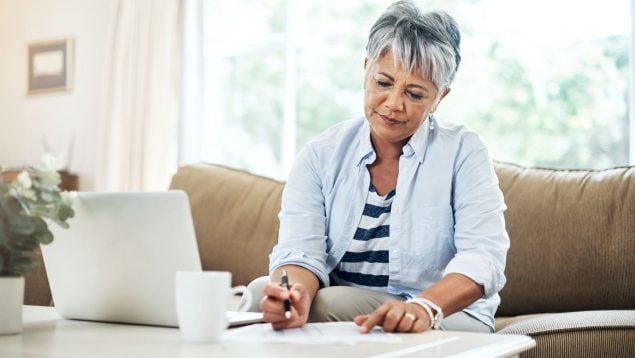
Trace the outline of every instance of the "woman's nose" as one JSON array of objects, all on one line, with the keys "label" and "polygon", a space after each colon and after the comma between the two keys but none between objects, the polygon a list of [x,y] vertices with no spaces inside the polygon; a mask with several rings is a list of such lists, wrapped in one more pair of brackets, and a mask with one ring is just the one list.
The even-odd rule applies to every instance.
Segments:
[{"label": "woman's nose", "polygon": [[404,106],[403,99],[401,94],[399,91],[393,90],[388,93],[385,101],[384,104],[389,110],[394,111],[402,111]]}]

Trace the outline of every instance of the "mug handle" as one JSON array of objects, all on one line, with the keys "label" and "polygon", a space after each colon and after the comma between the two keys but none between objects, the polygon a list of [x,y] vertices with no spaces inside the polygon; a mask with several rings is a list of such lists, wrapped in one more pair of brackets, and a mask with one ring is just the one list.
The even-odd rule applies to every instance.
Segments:
[{"label": "mug handle", "polygon": [[242,285],[240,286],[236,286],[230,289],[230,295],[232,296],[237,294],[242,293],[242,298],[241,303],[237,310],[243,312],[247,310],[251,305],[252,301],[252,293],[246,286]]}]

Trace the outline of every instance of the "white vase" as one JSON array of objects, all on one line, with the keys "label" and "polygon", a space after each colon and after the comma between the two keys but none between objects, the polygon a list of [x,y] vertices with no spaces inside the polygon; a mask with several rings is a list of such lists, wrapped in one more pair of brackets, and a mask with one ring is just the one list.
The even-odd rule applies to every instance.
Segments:
[{"label": "white vase", "polygon": [[20,276],[21,277],[0,277],[0,335],[14,334],[22,332],[22,309],[24,293],[24,277]]}]

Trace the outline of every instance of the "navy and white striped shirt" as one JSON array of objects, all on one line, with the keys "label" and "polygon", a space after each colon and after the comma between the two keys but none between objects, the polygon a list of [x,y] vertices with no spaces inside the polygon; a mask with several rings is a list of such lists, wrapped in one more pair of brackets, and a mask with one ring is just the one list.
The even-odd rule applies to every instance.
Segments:
[{"label": "navy and white striped shirt", "polygon": [[392,203],[395,194],[394,190],[383,196],[379,196],[372,184],[371,185],[361,219],[352,241],[340,262],[330,274],[330,279],[332,284],[357,287],[385,291],[388,285],[389,273],[389,251],[390,215]]}]

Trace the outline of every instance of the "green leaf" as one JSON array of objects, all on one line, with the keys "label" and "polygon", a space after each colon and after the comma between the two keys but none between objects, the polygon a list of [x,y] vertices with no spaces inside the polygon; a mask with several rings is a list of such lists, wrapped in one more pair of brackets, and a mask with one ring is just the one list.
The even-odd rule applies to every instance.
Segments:
[{"label": "green leaf", "polygon": [[46,222],[40,217],[34,217],[33,220],[33,224],[35,228],[34,232],[35,231],[37,233],[48,229],[48,226]]},{"label": "green leaf", "polygon": [[8,196],[5,201],[3,206],[8,215],[14,214],[12,215],[17,215],[21,212],[22,207],[18,199],[12,196]]},{"label": "green leaf", "polygon": [[32,215],[36,217],[49,218],[54,218],[57,216],[50,212],[50,210],[45,206],[38,205],[33,207],[32,208],[32,212],[31,210]]},{"label": "green leaf", "polygon": [[35,227],[33,224],[32,218],[27,216],[21,215],[13,215],[9,217],[9,225],[11,230],[17,233],[26,235],[34,233]]},{"label": "green leaf", "polygon": [[60,221],[56,222],[56,224],[62,228],[66,229],[70,228],[70,225],[68,223]]},{"label": "green leaf", "polygon": [[8,235],[8,246],[10,250],[13,246],[18,246],[20,242],[24,240],[26,238],[28,238],[28,235],[23,234],[13,231],[9,231],[7,237]]},{"label": "green leaf", "polygon": [[48,190],[42,190],[40,193],[40,197],[43,201],[47,203],[51,203],[55,201],[55,197],[54,193]]},{"label": "green leaf", "polygon": [[39,237],[40,236],[30,235],[24,235],[26,236],[21,236],[14,245],[15,248],[18,248],[24,251],[32,252],[33,251],[38,247],[40,242]]},{"label": "green leaf", "polygon": [[68,206],[60,206],[57,211],[57,215],[58,215],[60,221],[65,221],[69,218],[73,217],[74,215],[74,211]]},{"label": "green leaf", "polygon": [[61,177],[57,171],[39,170],[41,169],[33,168],[34,177],[33,184],[38,188],[46,190],[57,190],[58,186],[61,181]]},{"label": "green leaf", "polygon": [[33,270],[39,266],[39,264],[35,258],[31,256],[21,256],[16,258],[13,263],[13,267],[12,271],[21,275],[23,275]]},{"label": "green leaf", "polygon": [[48,230],[38,234],[37,237],[38,242],[45,245],[52,243],[50,242],[53,242],[54,238],[53,234]]}]

